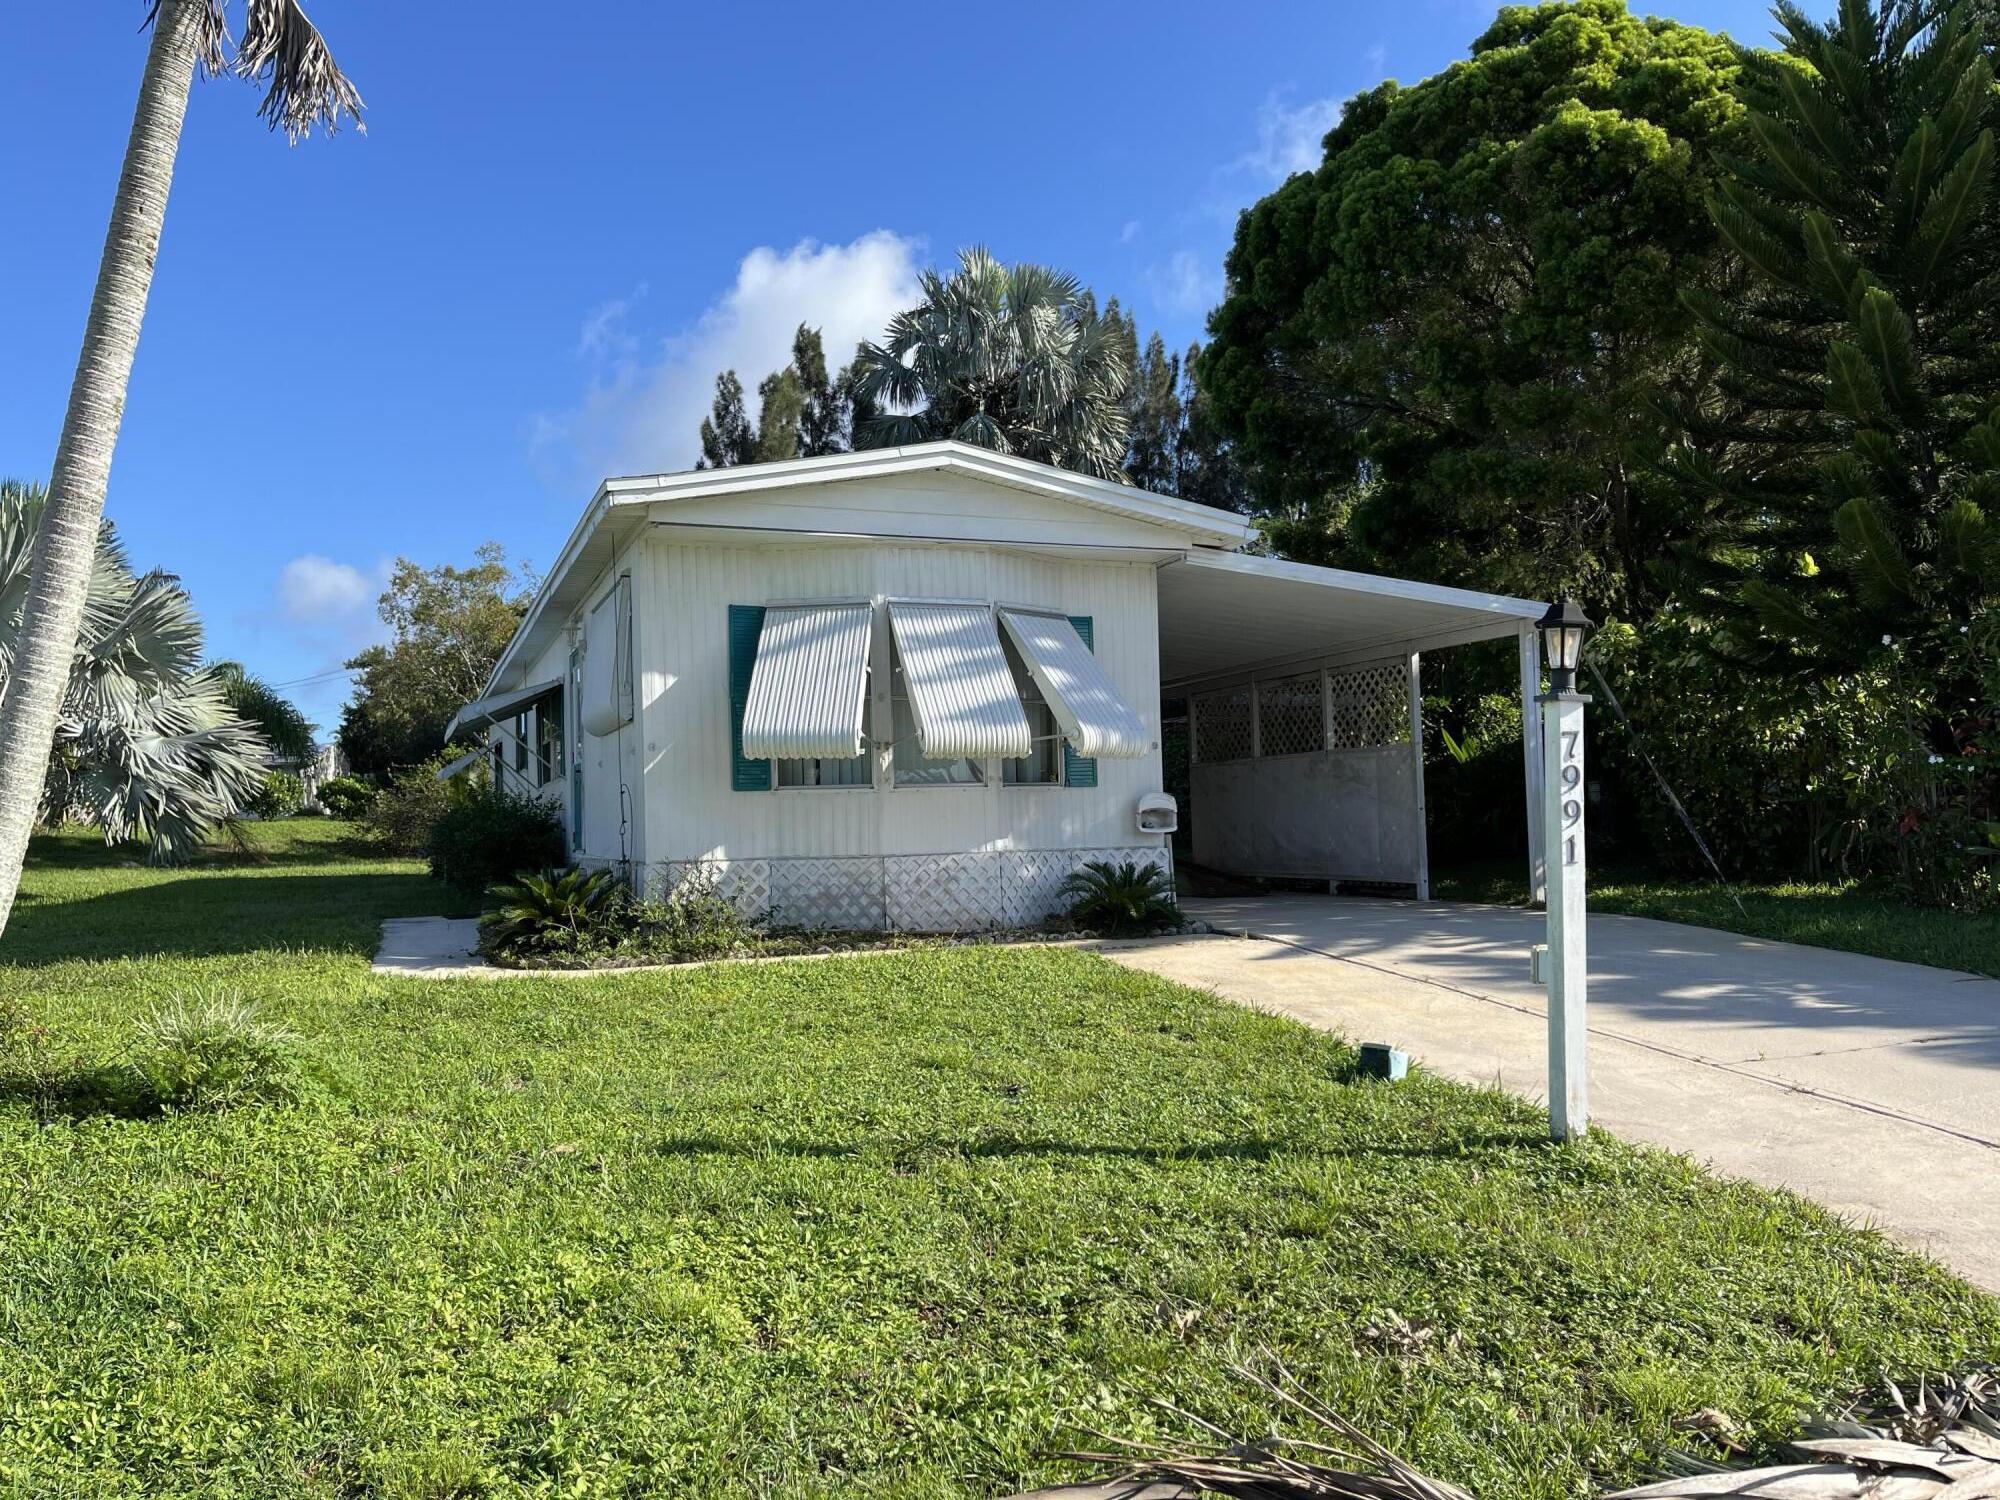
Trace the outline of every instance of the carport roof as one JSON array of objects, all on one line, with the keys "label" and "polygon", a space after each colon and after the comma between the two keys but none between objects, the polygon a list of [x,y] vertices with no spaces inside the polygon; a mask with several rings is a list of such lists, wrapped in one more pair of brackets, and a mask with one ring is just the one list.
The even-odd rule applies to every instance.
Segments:
[{"label": "carport roof", "polygon": [[1180,688],[1294,662],[1331,657],[1359,660],[1516,635],[1546,610],[1543,602],[1235,553],[1193,550],[1158,571],[1162,686]]}]

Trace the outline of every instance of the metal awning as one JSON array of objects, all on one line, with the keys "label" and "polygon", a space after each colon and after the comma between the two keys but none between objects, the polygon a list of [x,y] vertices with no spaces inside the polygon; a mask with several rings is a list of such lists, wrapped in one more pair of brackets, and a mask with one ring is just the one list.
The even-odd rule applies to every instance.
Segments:
[{"label": "metal awning", "polygon": [[494,694],[467,704],[456,713],[446,727],[445,737],[448,741],[461,729],[489,723],[516,713],[548,694],[560,692],[563,685],[561,678],[540,681],[502,693]]},{"label": "metal awning", "polygon": [[437,769],[435,779],[440,782],[447,781],[471,769],[486,758],[488,751],[483,747],[466,752]]},{"label": "metal awning", "polygon": [[1107,673],[1066,615],[1002,608],[998,616],[1071,747],[1079,756],[1134,759],[1149,755],[1153,740],[1143,719],[1123,699]]},{"label": "metal awning", "polygon": [[932,760],[996,757],[1017,758],[1030,754],[1033,735],[1000,639],[990,604],[893,601],[889,605],[891,626],[923,757]]},{"label": "metal awning", "polygon": [[785,758],[850,758],[861,753],[872,614],[868,602],[768,607],[765,611],[743,717],[742,744],[744,757],[754,760]]}]

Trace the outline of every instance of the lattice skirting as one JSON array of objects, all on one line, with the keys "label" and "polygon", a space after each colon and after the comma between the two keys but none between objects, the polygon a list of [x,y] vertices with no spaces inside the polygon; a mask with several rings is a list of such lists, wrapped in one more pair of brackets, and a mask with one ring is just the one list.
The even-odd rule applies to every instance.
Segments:
[{"label": "lattice skirting", "polygon": [[1017,850],[943,854],[827,858],[791,857],[672,861],[657,868],[656,884],[669,891],[706,881],[748,917],[786,926],[918,932],[958,932],[1032,926],[1060,913],[1065,904],[1058,890],[1071,872],[1091,860],[1153,864],[1172,876],[1170,849],[1105,848],[1076,850]]}]

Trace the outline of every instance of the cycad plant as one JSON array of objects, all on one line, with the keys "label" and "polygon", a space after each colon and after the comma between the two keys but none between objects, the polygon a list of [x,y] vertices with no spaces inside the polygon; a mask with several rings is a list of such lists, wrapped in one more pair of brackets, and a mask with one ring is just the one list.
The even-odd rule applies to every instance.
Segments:
[{"label": "cycad plant", "polygon": [[[226,681],[201,665],[204,632],[185,591],[166,573],[135,574],[110,524],[98,528],[82,623],[71,662],[37,812],[43,823],[78,817],[99,825],[107,841],[145,840],[152,860],[169,863],[188,857],[211,831],[246,805],[262,789],[268,744],[229,704]],[[9,687],[29,601],[29,558],[48,503],[41,488],[0,481],[0,692]]]},{"label": "cycad plant", "polygon": [[484,924],[483,937],[489,947],[501,950],[534,949],[576,944],[610,919],[627,897],[625,887],[613,871],[567,867],[520,873],[512,883],[494,886],[488,894],[497,905]]},{"label": "cycad plant", "polygon": [[1178,925],[1180,919],[1170,879],[1162,869],[1152,863],[1090,861],[1069,875],[1059,890],[1069,900],[1068,915],[1081,925],[1119,935],[1139,935]]},{"label": "cycad plant", "polygon": [[1132,375],[1131,334],[1123,321],[1099,313],[1091,296],[1073,276],[1040,265],[1002,265],[984,247],[961,251],[959,269],[948,278],[931,269],[921,275],[922,303],[892,319],[881,344],[863,343],[857,357],[856,404],[856,447],[877,447],[949,438],[1104,478],[1120,478],[1130,423],[1125,401]]},{"label": "cycad plant", "polygon": [[1788,1],[1777,6],[1783,51],[1747,54],[1740,80],[1755,152],[1722,161],[1711,212],[1738,269],[1732,294],[1691,296],[1705,345],[1719,366],[1721,399],[1694,422],[1725,456],[1695,474],[1709,494],[1712,523],[1696,583],[1732,622],[1723,639],[1748,661],[1855,672],[1890,638],[1917,648],[1987,609],[2000,593],[2000,521],[1988,522],[2000,495],[2000,222],[1993,191],[1995,100],[1990,12],[1977,0],[1844,0],[1832,24],[1814,23]]}]

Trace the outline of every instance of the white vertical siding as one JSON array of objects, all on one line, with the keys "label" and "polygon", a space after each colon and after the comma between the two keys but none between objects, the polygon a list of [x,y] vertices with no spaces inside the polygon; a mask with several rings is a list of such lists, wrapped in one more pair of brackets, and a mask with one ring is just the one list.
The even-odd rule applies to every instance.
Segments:
[{"label": "white vertical siding", "polygon": [[[1060,559],[968,544],[815,543],[799,546],[695,541],[664,529],[642,539],[631,554],[642,673],[639,722],[645,801],[644,857],[650,861],[947,853],[1005,849],[1158,848],[1163,840],[1136,832],[1133,812],[1139,794],[1162,786],[1158,735],[1158,635],[1154,570],[1151,563]],[[998,785],[997,770],[983,786],[887,787],[884,773],[877,788],[731,791],[727,618],[730,604],[873,596],[991,600],[1093,617],[1096,653],[1121,693],[1153,731],[1153,749],[1142,759],[1099,761],[1096,788]]]}]

